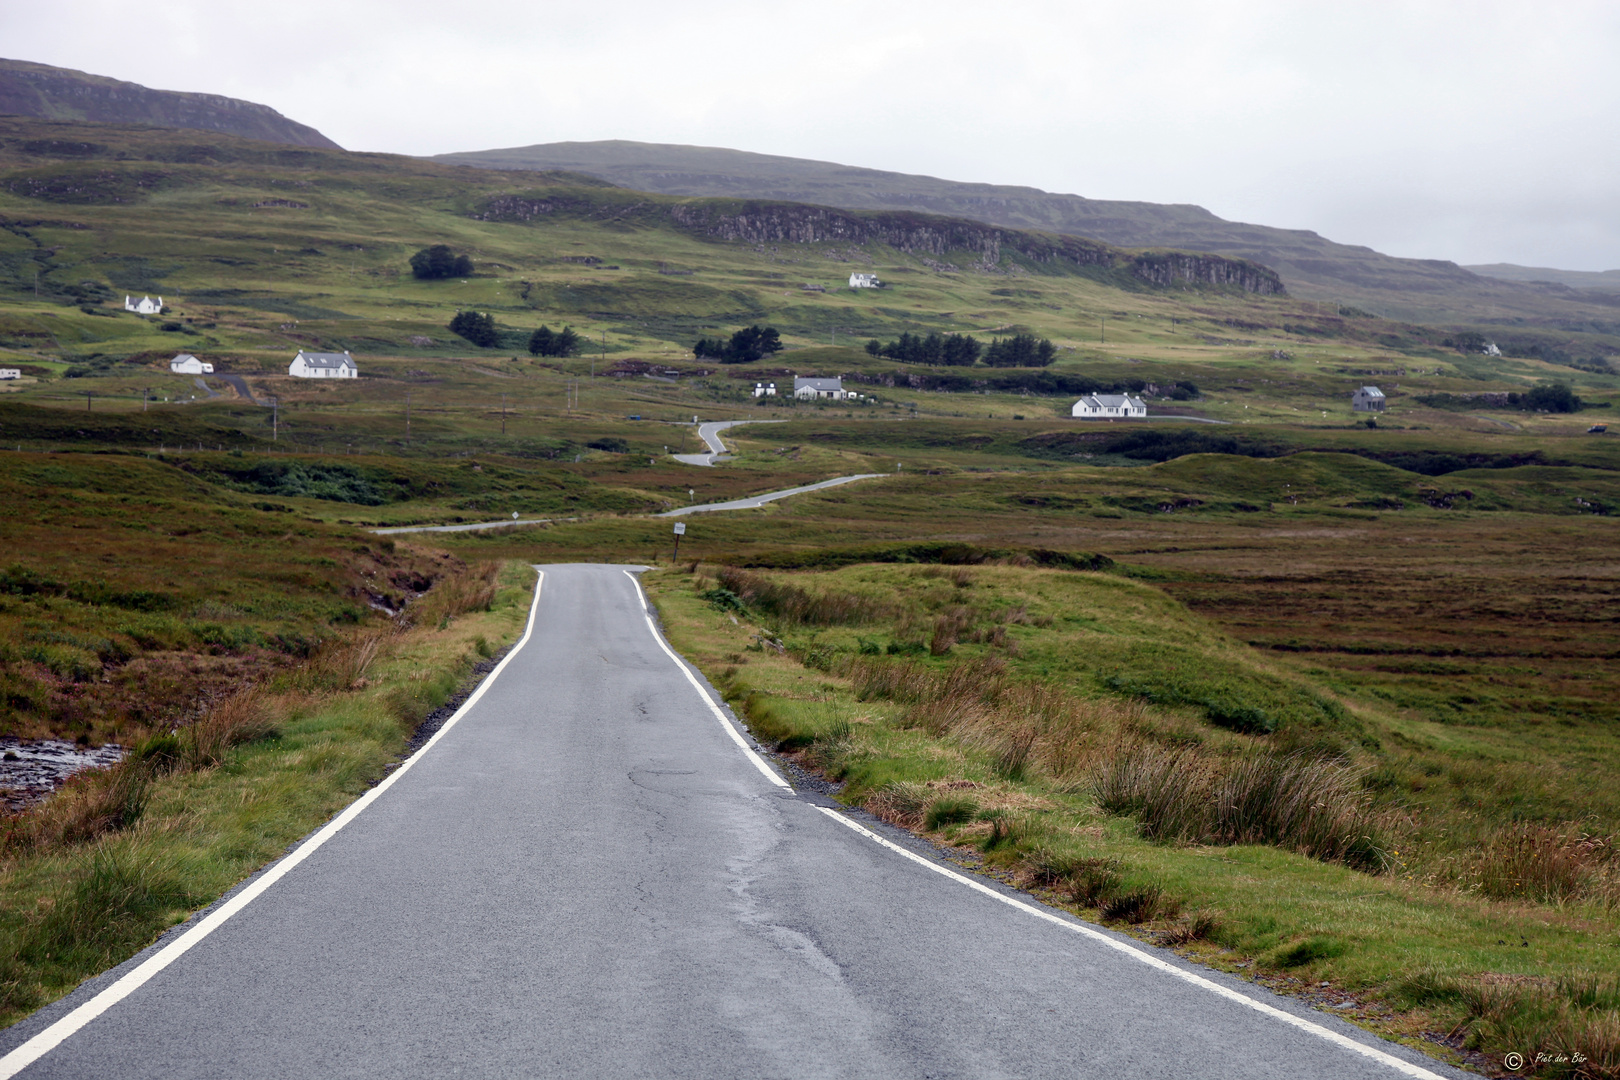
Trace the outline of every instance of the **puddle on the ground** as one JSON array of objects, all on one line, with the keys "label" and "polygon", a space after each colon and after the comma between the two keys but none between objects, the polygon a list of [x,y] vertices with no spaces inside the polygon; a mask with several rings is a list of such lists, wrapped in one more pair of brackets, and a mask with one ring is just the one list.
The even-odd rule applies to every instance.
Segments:
[{"label": "puddle on the ground", "polygon": [[113,743],[92,749],[61,740],[26,741],[8,736],[0,738],[0,805],[6,813],[15,813],[44,799],[72,775],[85,769],[110,766],[123,759],[126,749]]}]

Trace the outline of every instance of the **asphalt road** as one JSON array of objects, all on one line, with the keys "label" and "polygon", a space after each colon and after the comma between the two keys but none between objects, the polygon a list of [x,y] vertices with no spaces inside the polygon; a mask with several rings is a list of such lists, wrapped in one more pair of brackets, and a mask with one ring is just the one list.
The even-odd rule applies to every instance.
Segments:
[{"label": "asphalt road", "polygon": [[660,513],[657,517],[672,517],[716,511],[758,508],[768,503],[797,494],[818,490],[868,478],[874,478],[887,474],[857,474],[735,500],[685,507]]},{"label": "asphalt road", "polygon": [[671,455],[674,459],[685,464],[704,466],[712,466],[719,457],[728,451],[719,437],[720,432],[734,426],[756,423],[779,423],[784,422],[779,420],[735,420],[731,421],[701,423],[698,428],[698,434],[709,450],[705,453]]},{"label": "asphalt road", "polygon": [[[618,567],[547,566],[532,633],[465,710],[392,779],[215,913],[213,931],[163,967],[163,945],[0,1036],[6,1052],[64,1016],[64,1028],[91,1017],[26,1068],[26,1077],[243,1077],[1028,1078],[1461,1076],[1331,1019],[1019,900],[1003,888],[952,877],[929,857],[851,827],[823,798],[795,793],[771,774],[652,632],[635,581]],[[39,1046],[0,1058],[1,1078]],[[97,1013],[97,989],[124,996]]]}]

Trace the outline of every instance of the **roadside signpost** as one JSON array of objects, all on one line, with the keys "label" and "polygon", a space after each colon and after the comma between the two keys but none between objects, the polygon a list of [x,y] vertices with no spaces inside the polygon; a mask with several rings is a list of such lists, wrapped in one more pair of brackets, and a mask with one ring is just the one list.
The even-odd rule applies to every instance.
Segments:
[{"label": "roadside signpost", "polygon": [[672,563],[678,560],[679,545],[681,537],[685,535],[686,527],[685,522],[675,522],[673,530],[675,539],[674,542],[674,551],[672,557]]}]

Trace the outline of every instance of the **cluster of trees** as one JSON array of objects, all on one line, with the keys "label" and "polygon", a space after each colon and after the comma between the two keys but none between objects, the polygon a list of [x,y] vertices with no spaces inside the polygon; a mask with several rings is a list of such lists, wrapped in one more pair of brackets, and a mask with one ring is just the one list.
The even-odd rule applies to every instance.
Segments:
[{"label": "cluster of trees", "polygon": [[866,342],[866,350],[871,356],[892,358],[903,362],[942,366],[971,366],[982,359],[986,365],[996,367],[1046,367],[1056,358],[1056,346],[1048,339],[1039,339],[1029,334],[1017,334],[1009,338],[995,338],[987,348],[973,336],[932,332],[925,336],[902,333],[897,340],[884,344],[875,339]]},{"label": "cluster of trees", "polygon": [[458,311],[447,326],[450,331],[480,348],[492,348],[499,344],[499,337],[492,315],[473,311]]},{"label": "cluster of trees", "polygon": [[413,275],[417,279],[430,280],[472,276],[473,265],[469,256],[456,254],[447,245],[435,245],[416,252],[409,260]]},{"label": "cluster of trees", "polygon": [[1458,395],[1439,393],[1417,396],[1417,401],[1430,407],[1458,411],[1482,408],[1503,408],[1530,412],[1573,413],[1592,406],[1578,397],[1569,385],[1560,383],[1542,383],[1523,393],[1513,392],[1502,394]]},{"label": "cluster of trees", "polygon": [[528,345],[528,350],[532,355],[564,358],[576,355],[581,347],[581,337],[566,324],[560,331],[554,332],[546,325],[542,325],[531,335]]},{"label": "cluster of trees", "polygon": [[897,340],[884,344],[875,339],[869,340],[865,347],[868,354],[877,357],[885,357],[909,363],[951,366],[970,366],[977,362],[983,350],[981,343],[971,336],[956,334],[943,335],[934,331],[924,336],[903,332]]},{"label": "cluster of trees", "polygon": [[783,347],[778,331],[773,327],[760,327],[756,325],[736,331],[728,340],[700,338],[693,347],[694,356],[699,359],[713,358],[725,363],[744,363],[753,362],[780,351]]},{"label": "cluster of trees", "polygon": [[1056,346],[1048,339],[1039,339],[1029,334],[1017,334],[1010,338],[994,340],[985,351],[984,362],[989,367],[1044,367],[1050,365],[1056,357]]},{"label": "cluster of trees", "polygon": [[[448,325],[449,330],[479,348],[495,348],[501,344],[501,335],[491,314],[472,311],[458,311]],[[578,354],[584,339],[568,325],[558,331],[553,331],[543,324],[529,337],[528,350],[532,355],[547,357],[570,357]]]}]

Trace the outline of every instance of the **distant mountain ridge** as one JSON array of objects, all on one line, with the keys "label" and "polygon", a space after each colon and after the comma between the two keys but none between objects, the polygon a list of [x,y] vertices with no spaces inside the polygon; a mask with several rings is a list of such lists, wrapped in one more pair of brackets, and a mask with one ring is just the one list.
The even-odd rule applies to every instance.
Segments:
[{"label": "distant mountain ridge", "polygon": [[45,119],[145,125],[219,132],[257,140],[295,146],[342,149],[317,130],[289,119],[268,106],[218,95],[157,90],[133,83],[27,61],[0,59],[0,113]]},{"label": "distant mountain ridge", "polygon": [[1026,187],[960,182],[803,159],[716,148],[612,140],[562,143],[437,155],[436,161],[498,169],[559,169],[591,175],[623,187],[663,194],[776,200],[858,210],[911,210],[968,218],[1003,227],[1076,235],[1128,248],[1167,248],[1227,255],[1276,269],[1292,295],[1367,308],[1381,315],[1417,321],[1487,323],[1499,320],[1553,326],[1620,326],[1620,313],[1600,298],[1477,274],[1450,261],[1395,258],[1366,247],[1335,243],[1313,232],[1226,221],[1198,205],[1099,200]]},{"label": "distant mountain ridge", "polygon": [[1470,265],[1463,268],[1479,275],[1516,282],[1546,282],[1578,289],[1613,290],[1620,293],[1620,269],[1600,271],[1575,271],[1541,267],[1529,267],[1508,263]]}]

